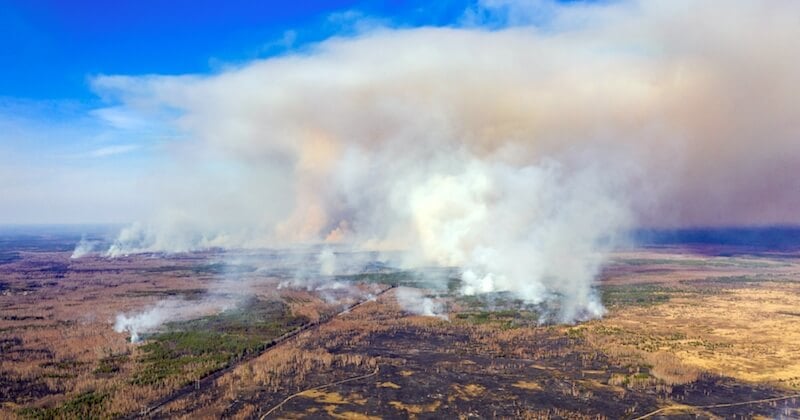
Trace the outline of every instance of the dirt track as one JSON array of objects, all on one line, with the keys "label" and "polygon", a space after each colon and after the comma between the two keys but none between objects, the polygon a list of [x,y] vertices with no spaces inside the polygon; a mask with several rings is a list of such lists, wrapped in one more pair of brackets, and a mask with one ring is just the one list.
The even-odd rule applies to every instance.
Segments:
[{"label": "dirt track", "polygon": [[800,394],[795,394],[793,395],[763,399],[753,400],[741,402],[716,404],[700,406],[682,405],[675,405],[661,408],[634,419],[632,420],[641,420],[652,417],[652,416],[669,411],[686,411],[699,410],[713,408],[720,408],[740,406],[773,402],[787,400],[796,398],[800,398]]},{"label": "dirt track", "polygon": [[[234,369],[242,363],[255,359],[263,354],[303,332],[314,329],[336,317],[349,312],[370,301],[371,299],[358,302],[349,306],[343,310],[335,314],[324,317],[317,321],[305,324],[274,339],[268,342],[259,350],[233,361],[227,366],[216,371],[210,373],[192,384],[187,385],[168,395],[157,401],[141,412],[123,417],[125,419],[134,419],[151,418],[157,416],[160,410],[170,403],[182,398],[188,396],[197,391],[201,391],[212,385],[214,381]],[[373,299],[383,295],[397,286],[391,285],[378,293]]]}]

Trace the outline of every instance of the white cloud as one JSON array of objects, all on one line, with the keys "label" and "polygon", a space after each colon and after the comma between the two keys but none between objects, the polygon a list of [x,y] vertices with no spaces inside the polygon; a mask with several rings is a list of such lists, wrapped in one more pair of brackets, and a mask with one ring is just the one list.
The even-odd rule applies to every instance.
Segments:
[{"label": "white cloud", "polygon": [[130,110],[123,107],[107,107],[96,109],[91,111],[90,114],[108,124],[112,127],[123,130],[132,130],[145,128],[148,124],[148,121],[133,113]]}]

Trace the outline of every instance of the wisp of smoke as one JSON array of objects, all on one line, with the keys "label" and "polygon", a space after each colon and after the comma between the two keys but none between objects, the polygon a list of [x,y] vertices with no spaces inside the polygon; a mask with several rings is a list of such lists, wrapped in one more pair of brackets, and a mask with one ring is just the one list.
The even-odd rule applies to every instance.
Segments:
[{"label": "wisp of smoke", "polygon": [[421,290],[407,287],[400,287],[395,290],[394,295],[399,306],[404,310],[411,313],[419,315],[435,317],[445,320],[450,320],[442,303],[425,295]]},{"label": "wisp of smoke", "polygon": [[121,333],[126,332],[130,333],[130,338],[131,342],[135,343],[139,342],[143,333],[151,331],[157,328],[167,321],[176,318],[176,313],[186,313],[195,307],[184,301],[174,300],[162,300],[149,309],[139,313],[130,315],[122,314],[118,314],[115,320],[114,327],[115,331]]},{"label": "wisp of smoke", "polygon": [[70,259],[75,259],[83,257],[88,255],[94,252],[98,252],[101,244],[100,241],[88,240],[84,236],[76,245]]},{"label": "wisp of smoke", "polygon": [[131,342],[136,343],[141,340],[143,334],[154,332],[166,323],[198,318],[202,316],[211,315],[235,308],[247,297],[243,294],[223,295],[210,291],[201,300],[167,299],[157,302],[147,309],[135,313],[127,314],[121,313],[116,316],[113,327],[115,331],[121,333],[125,332],[129,333]]},{"label": "wisp of smoke", "polygon": [[324,276],[331,276],[335,273],[335,269],[336,259],[334,252],[329,248],[325,248],[320,252],[318,259],[320,266],[320,274]]}]

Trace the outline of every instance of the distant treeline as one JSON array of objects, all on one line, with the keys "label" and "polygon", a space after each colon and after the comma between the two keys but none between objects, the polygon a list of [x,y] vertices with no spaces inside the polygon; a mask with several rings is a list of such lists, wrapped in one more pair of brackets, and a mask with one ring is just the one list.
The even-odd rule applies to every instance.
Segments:
[{"label": "distant treeline", "polygon": [[743,247],[759,251],[787,251],[800,250],[800,226],[769,226],[767,227],[728,227],[706,228],[664,229],[641,229],[633,232],[632,237],[637,245],[648,246],[667,246],[671,245],[710,246]]},{"label": "distant treeline", "polygon": [[0,251],[32,251],[37,252],[46,251],[71,251],[81,239],[109,242],[120,229],[121,225],[96,225],[80,224],[78,225],[0,225]]}]

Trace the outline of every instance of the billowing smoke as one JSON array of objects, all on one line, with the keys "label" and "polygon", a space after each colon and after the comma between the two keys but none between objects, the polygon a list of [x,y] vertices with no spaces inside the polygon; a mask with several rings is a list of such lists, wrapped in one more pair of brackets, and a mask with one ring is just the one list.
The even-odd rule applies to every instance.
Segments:
[{"label": "billowing smoke", "polygon": [[[146,220],[123,231],[108,255],[150,251],[180,251],[212,247],[256,247],[303,243],[345,243],[360,249],[406,251],[406,265],[435,264],[461,268],[464,294],[509,291],[528,302],[555,302],[563,322],[599,316],[604,312],[591,286],[607,254],[625,230],[642,223],[653,226],[786,223],[800,222],[800,178],[791,175],[800,164],[800,107],[795,106],[800,74],[800,3],[739,0],[705,3],[668,0],[561,4],[546,2],[484,1],[467,13],[462,27],[401,29],[377,28],[355,36],[329,39],[302,52],[251,62],[208,76],[104,76],[94,80],[95,88],[122,111],[164,126],[170,138],[153,192],[164,205]],[[323,265],[335,264],[323,255]]]}]

